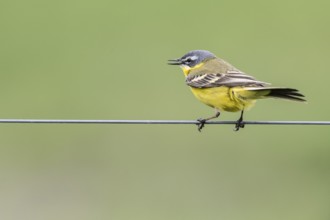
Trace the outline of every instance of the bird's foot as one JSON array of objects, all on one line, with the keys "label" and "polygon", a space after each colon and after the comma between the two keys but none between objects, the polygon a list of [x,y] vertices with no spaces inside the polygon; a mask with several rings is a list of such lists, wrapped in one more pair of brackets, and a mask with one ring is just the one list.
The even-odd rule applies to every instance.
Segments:
[{"label": "bird's foot", "polygon": [[239,119],[236,123],[234,130],[234,131],[238,131],[240,128],[244,128],[245,126],[245,122],[244,124],[243,120]]},{"label": "bird's foot", "polygon": [[200,119],[202,118],[196,120],[200,123],[195,124],[198,126],[198,130],[200,133],[203,127],[204,127],[207,120],[205,119]]}]

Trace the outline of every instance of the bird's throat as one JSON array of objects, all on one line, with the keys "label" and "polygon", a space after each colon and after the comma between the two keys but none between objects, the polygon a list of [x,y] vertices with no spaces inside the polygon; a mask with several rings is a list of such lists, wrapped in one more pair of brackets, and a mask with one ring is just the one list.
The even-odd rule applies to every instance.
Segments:
[{"label": "bird's throat", "polygon": [[205,63],[202,63],[198,64],[192,67],[190,67],[186,65],[182,65],[180,66],[182,69],[185,76],[189,75],[189,73],[193,70],[197,69],[203,66],[204,64]]}]

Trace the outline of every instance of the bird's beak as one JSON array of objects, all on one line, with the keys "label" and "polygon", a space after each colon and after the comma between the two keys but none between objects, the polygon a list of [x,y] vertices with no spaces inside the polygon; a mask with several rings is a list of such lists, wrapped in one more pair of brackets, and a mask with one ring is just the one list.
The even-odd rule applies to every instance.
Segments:
[{"label": "bird's beak", "polygon": [[168,64],[171,65],[181,65],[182,63],[181,59],[179,58],[177,59],[172,59],[168,60]]}]

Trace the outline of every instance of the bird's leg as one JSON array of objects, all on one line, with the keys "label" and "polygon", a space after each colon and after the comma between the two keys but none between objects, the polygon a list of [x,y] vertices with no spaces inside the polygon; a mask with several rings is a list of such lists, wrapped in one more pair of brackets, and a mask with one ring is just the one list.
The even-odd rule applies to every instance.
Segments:
[{"label": "bird's leg", "polygon": [[201,131],[204,126],[206,122],[206,121],[216,118],[220,116],[220,112],[217,110],[216,109],[216,114],[208,118],[203,119],[201,118],[196,120],[200,123],[197,123],[199,133],[200,131],[201,133]]},{"label": "bird's leg", "polygon": [[242,110],[241,113],[240,117],[237,121],[235,126],[234,131],[238,131],[240,128],[244,128],[245,125],[243,121],[243,116],[244,110]]}]

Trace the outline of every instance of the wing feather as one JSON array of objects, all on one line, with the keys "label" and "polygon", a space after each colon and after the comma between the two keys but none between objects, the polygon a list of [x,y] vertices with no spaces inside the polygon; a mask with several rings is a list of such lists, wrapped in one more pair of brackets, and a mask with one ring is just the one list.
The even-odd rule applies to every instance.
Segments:
[{"label": "wing feather", "polygon": [[231,87],[244,86],[248,86],[246,87],[253,86],[262,87],[268,84],[264,82],[256,80],[256,79],[240,71],[234,70],[230,70],[232,71],[228,71],[225,73],[214,73],[208,74],[204,73],[196,75],[188,75],[186,79],[186,84],[192,87],[199,88],[207,88],[225,86]]}]

